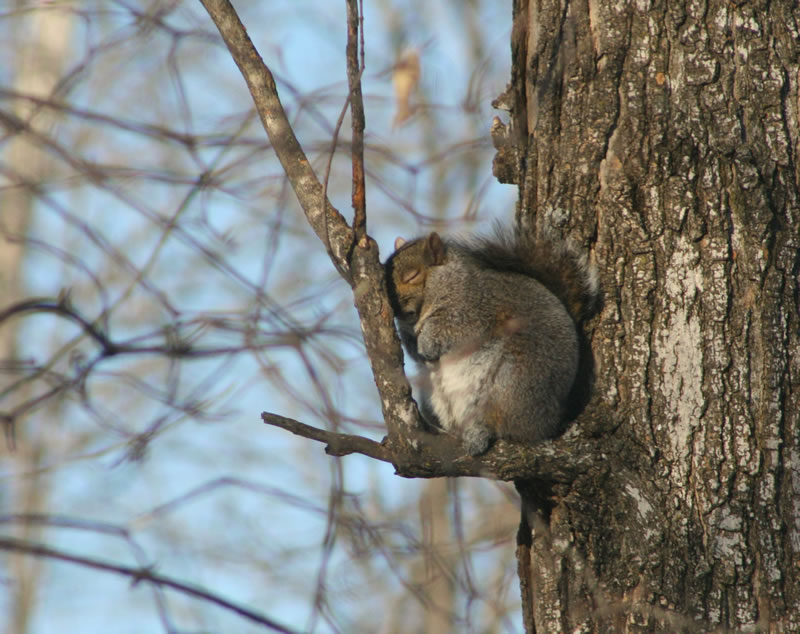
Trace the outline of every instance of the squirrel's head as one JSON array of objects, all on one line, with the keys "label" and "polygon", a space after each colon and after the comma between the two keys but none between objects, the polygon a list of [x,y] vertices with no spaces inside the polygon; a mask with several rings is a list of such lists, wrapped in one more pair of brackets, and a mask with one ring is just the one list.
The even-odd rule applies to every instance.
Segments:
[{"label": "squirrel's head", "polygon": [[395,315],[399,320],[416,323],[423,306],[426,281],[431,269],[444,263],[446,246],[436,231],[425,237],[406,242],[403,238],[398,237],[395,242],[395,251],[387,260],[385,264],[389,296]]}]

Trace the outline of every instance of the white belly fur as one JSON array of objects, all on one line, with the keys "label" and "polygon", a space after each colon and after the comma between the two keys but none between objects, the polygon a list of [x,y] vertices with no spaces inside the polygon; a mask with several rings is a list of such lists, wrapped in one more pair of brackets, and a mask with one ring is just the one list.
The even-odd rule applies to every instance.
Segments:
[{"label": "white belly fur", "polygon": [[466,355],[455,352],[444,356],[437,362],[426,365],[430,373],[431,388],[430,403],[439,423],[444,429],[454,431],[462,430],[475,423],[484,423],[484,402],[487,394],[491,392],[488,384],[496,370],[491,363],[487,363],[483,352],[479,351]]}]

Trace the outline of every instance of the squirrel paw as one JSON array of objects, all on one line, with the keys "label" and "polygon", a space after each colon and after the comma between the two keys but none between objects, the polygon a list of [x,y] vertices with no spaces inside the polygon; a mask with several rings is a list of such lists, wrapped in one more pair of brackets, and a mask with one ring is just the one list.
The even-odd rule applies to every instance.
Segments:
[{"label": "squirrel paw", "polygon": [[463,437],[463,445],[466,451],[472,456],[477,456],[486,452],[489,448],[494,438],[492,433],[488,427],[482,424],[474,424],[464,430]]}]

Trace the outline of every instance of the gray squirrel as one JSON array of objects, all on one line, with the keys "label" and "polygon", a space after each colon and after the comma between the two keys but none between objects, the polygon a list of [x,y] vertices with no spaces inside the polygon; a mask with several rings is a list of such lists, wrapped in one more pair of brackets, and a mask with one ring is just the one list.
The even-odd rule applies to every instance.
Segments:
[{"label": "gray squirrel", "polygon": [[408,242],[398,237],[394,252],[385,263],[389,295],[403,345],[411,357],[421,365],[424,388],[419,408],[428,426],[458,435],[470,456],[485,453],[496,438],[529,444],[561,434],[581,359],[580,325],[594,310],[599,300],[597,277],[587,258],[567,243],[551,239],[537,240],[520,231],[512,232],[498,227],[493,236],[463,241],[442,238],[436,233]]}]

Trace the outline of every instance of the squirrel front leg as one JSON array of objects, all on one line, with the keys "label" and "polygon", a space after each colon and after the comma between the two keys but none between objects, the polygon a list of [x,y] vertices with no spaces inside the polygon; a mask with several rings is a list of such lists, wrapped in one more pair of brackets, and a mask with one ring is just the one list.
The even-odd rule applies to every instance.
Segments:
[{"label": "squirrel front leg", "polygon": [[[423,361],[439,361],[444,355],[450,355],[452,360],[471,355],[482,347],[487,341],[488,334],[479,324],[470,324],[466,325],[444,310],[440,310],[430,314],[427,318],[420,319],[415,326],[416,342],[416,350]],[[465,338],[464,333],[470,333]]]},{"label": "squirrel front leg", "polygon": [[421,316],[414,328],[416,336],[416,352],[422,360],[428,362],[436,362],[453,347],[452,333],[448,321],[447,311],[437,310]]},{"label": "squirrel front leg", "polygon": [[[417,350],[420,357],[425,363],[431,383],[430,400],[425,402],[426,418],[433,414],[441,427],[460,435],[465,450],[472,456],[483,454],[491,445],[496,434],[487,417],[492,413],[487,410],[487,390],[492,389],[487,382],[491,374],[492,364],[486,365],[485,360],[473,362],[472,355],[481,355],[480,349],[485,342],[485,338],[476,327],[465,327],[463,323],[457,323],[447,311],[441,310],[429,314],[417,324]],[[472,333],[467,339],[462,336],[465,332]]]}]

